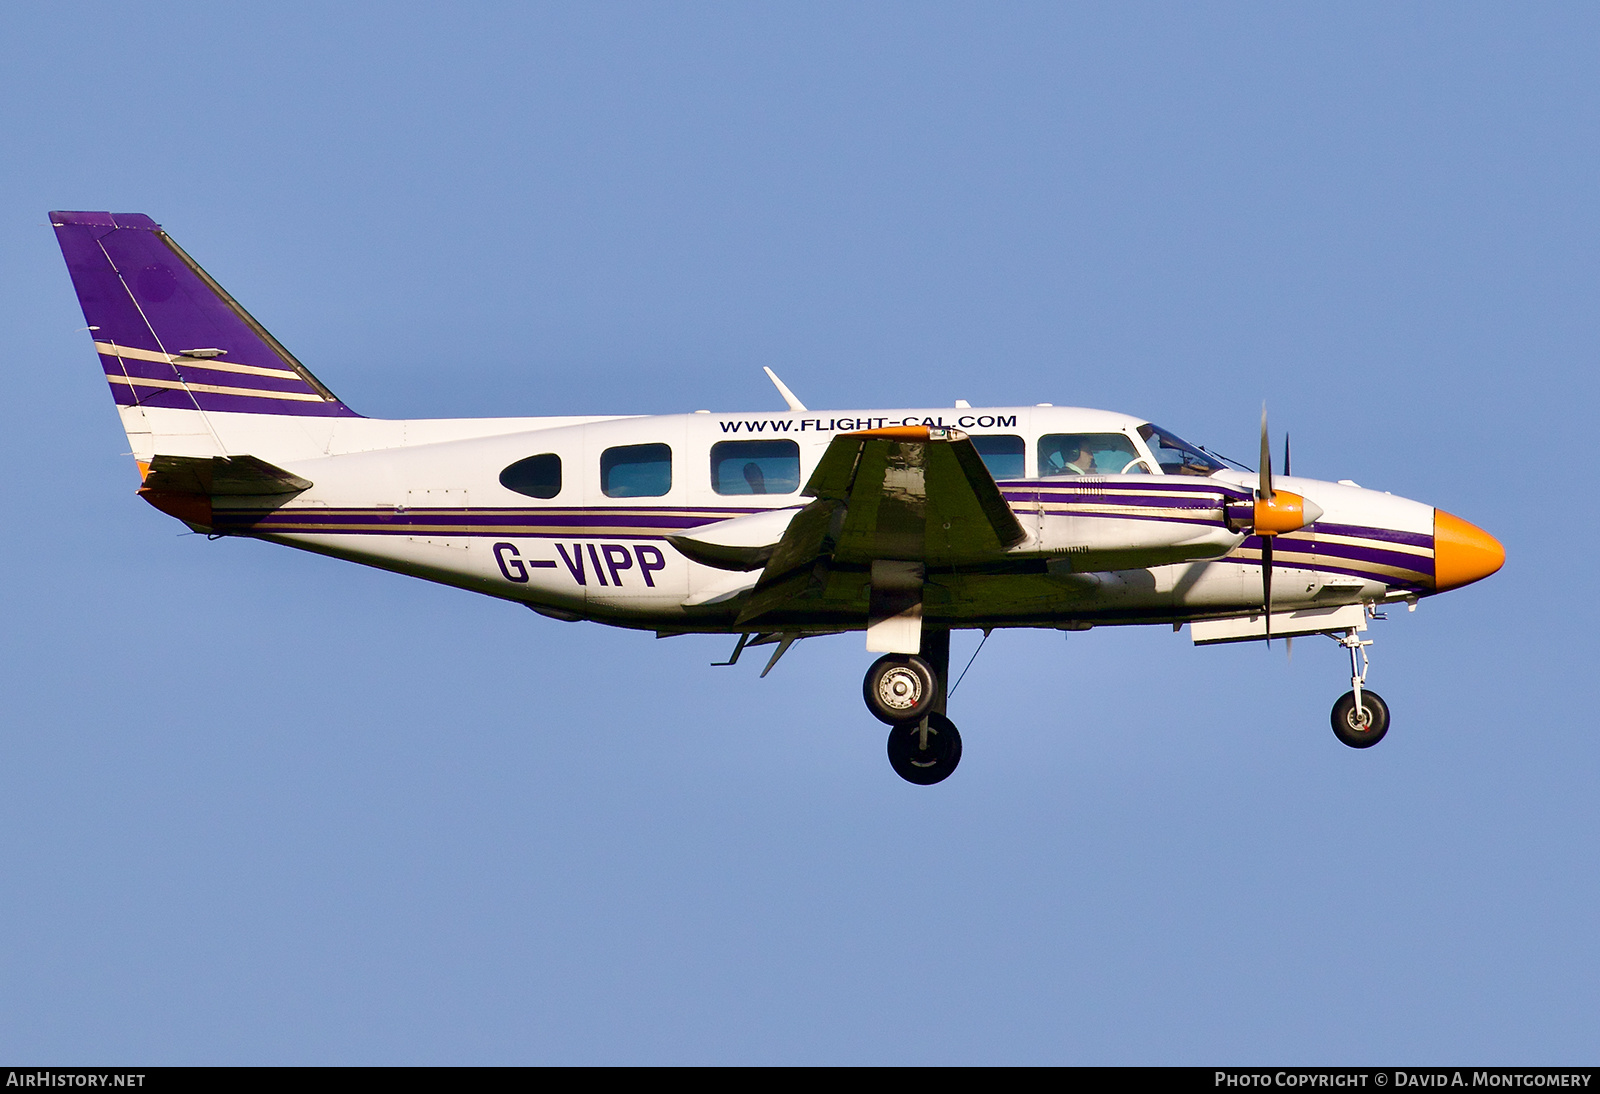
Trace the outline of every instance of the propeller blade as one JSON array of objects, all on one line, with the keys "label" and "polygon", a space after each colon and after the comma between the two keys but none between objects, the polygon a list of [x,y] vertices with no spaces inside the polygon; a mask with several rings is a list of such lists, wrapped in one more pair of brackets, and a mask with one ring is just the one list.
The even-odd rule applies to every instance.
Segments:
[{"label": "propeller blade", "polygon": [[[1265,639],[1269,649],[1271,642],[1273,547],[1273,537],[1275,533],[1271,528],[1262,529],[1262,502],[1270,503],[1275,497],[1273,481],[1266,405],[1263,401],[1260,443],[1260,483],[1257,506],[1257,532],[1261,545],[1264,622]],[[1288,475],[1289,461],[1289,441],[1286,433],[1285,444],[1284,473]]]},{"label": "propeller blade", "polygon": [[1265,631],[1267,645],[1270,649],[1271,635],[1273,550],[1272,537],[1264,535],[1261,539]]},{"label": "propeller blade", "polygon": [[1273,497],[1271,462],[1268,432],[1267,412],[1265,403],[1263,403],[1261,424],[1260,465],[1260,482],[1259,497],[1269,500]]},{"label": "propeller blade", "polygon": [[1286,661],[1292,664],[1292,652],[1293,636],[1289,636],[1284,639],[1286,651]]}]

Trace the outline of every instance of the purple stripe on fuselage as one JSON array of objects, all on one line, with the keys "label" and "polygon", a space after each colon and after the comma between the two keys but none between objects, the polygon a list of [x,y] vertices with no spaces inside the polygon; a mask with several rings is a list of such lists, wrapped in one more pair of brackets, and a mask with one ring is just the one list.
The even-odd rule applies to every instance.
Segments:
[{"label": "purple stripe on fuselage", "polygon": [[1319,521],[1300,532],[1319,533],[1373,539],[1422,547],[1433,548],[1433,539],[1432,533],[1412,533],[1390,529],[1366,526],[1351,526]]},{"label": "purple stripe on fuselage", "polygon": [[[1414,589],[1425,590],[1431,587],[1430,575],[1423,574],[1418,580],[1373,571],[1355,566],[1339,566],[1319,561],[1312,566],[1298,562],[1290,563],[1275,559],[1275,570],[1288,566],[1298,569],[1311,570],[1315,572],[1355,577],[1380,583],[1392,589]],[[1249,567],[1261,567],[1260,559],[1230,557],[1222,561]]]},{"label": "purple stripe on fuselage", "polygon": [[1433,557],[1348,544],[1316,543],[1313,548],[1303,545],[1303,541],[1283,544],[1283,549],[1304,553],[1313,553],[1319,559],[1344,559],[1400,568],[1423,574],[1432,575],[1434,568]]},{"label": "purple stripe on fuselage", "polygon": [[[1220,484],[1196,485],[1171,477],[1155,476],[1131,480],[1126,478],[1113,480],[1065,479],[1046,479],[1034,480],[1028,484],[1037,489],[1052,491],[1121,491],[1141,493],[1230,495],[1237,492]],[[1019,484],[1006,484],[1015,488]]]},{"label": "purple stripe on fuselage", "polygon": [[500,516],[529,518],[611,516],[667,516],[691,519],[701,523],[720,521],[741,515],[774,511],[765,508],[725,507],[709,508],[665,505],[658,507],[618,506],[496,507],[492,508],[352,507],[293,506],[272,511],[279,514],[327,516],[340,518],[374,516],[379,518],[416,516],[439,517],[465,516],[470,518]]},{"label": "purple stripe on fuselage", "polygon": [[1171,508],[1176,509],[1222,511],[1224,504],[1220,498],[1179,498],[1107,493],[1098,495],[1040,493],[1040,500],[1047,505],[1113,505],[1140,508]]},{"label": "purple stripe on fuselage", "polygon": [[1173,496],[1169,494],[1139,493],[1123,491],[1005,491],[1002,496],[1015,506],[1030,507],[1038,503],[1061,505],[1118,505],[1139,508],[1172,508],[1221,510],[1226,504],[1237,504],[1236,500],[1215,494],[1205,495]]},{"label": "purple stripe on fuselage", "polygon": [[717,510],[699,514],[664,514],[628,508],[599,507],[586,510],[407,510],[401,513],[391,509],[333,511],[317,508],[280,509],[265,513],[245,509],[213,511],[219,526],[244,527],[257,531],[313,532],[363,534],[413,534],[418,528],[444,535],[486,536],[519,532],[523,534],[628,535],[647,536],[693,528],[757,510]]},{"label": "purple stripe on fuselage", "polygon": [[1029,479],[1014,479],[998,480],[997,485],[1001,490],[1044,489],[1077,489],[1084,490],[1111,489],[1144,491],[1213,493],[1233,496],[1254,497],[1250,491],[1217,481],[1186,476],[1155,475],[1116,478],[1064,476]]},{"label": "purple stripe on fuselage", "polygon": [[602,514],[586,519],[550,520],[476,517],[451,519],[399,516],[387,521],[358,519],[284,518],[273,515],[254,520],[245,510],[219,512],[217,516],[251,521],[254,527],[265,529],[278,528],[308,530],[335,526],[345,529],[382,534],[425,528],[432,530],[457,530],[464,534],[491,534],[495,531],[525,528],[557,533],[570,530],[576,534],[586,529],[626,529],[638,532],[672,532],[694,527],[701,523],[688,519],[657,518],[653,519],[606,519]]},{"label": "purple stripe on fuselage", "polygon": [[[1341,563],[1363,563],[1400,569],[1427,576],[1433,573],[1433,561],[1431,557],[1358,545],[1315,543],[1308,540],[1279,537],[1275,546],[1280,565],[1322,569],[1325,561],[1333,565]],[[1261,551],[1262,538],[1252,536],[1245,539],[1236,550]],[[1290,562],[1282,557],[1287,553],[1312,556],[1315,562],[1307,563],[1298,558]],[[1244,562],[1255,564],[1255,559],[1239,559]]]},{"label": "purple stripe on fuselage", "polygon": [[1165,514],[1143,513],[1131,510],[1116,512],[1088,512],[1048,510],[1044,514],[1046,518],[1058,517],[1069,517],[1104,520],[1127,520],[1221,527],[1222,523],[1219,519],[1191,516],[1181,516]]}]

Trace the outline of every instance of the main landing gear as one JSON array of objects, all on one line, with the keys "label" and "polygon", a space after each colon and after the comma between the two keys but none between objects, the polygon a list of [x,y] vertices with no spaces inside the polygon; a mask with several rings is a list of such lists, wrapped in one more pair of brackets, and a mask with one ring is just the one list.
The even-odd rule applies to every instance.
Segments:
[{"label": "main landing gear", "polygon": [[889,654],[882,657],[869,668],[863,683],[864,700],[875,717],[891,726],[920,719],[933,709],[940,687],[934,668],[922,657],[915,655]]},{"label": "main landing gear", "polygon": [[1353,748],[1368,748],[1378,743],[1387,733],[1390,722],[1389,710],[1383,699],[1375,692],[1365,688],[1364,683],[1370,665],[1366,650],[1372,640],[1361,640],[1356,630],[1352,629],[1336,640],[1350,651],[1352,673],[1352,689],[1337,700],[1332,708],[1331,719],[1333,732],[1342,743]]},{"label": "main landing gear", "polygon": [[887,654],[870,667],[864,679],[863,693],[866,704],[873,715],[890,726],[887,749],[891,766],[902,778],[919,785],[932,785],[948,777],[960,762],[962,747],[959,731],[945,714],[948,685],[949,630],[925,628],[922,635],[922,654]]},{"label": "main landing gear", "polygon": [[891,727],[887,745],[889,761],[896,773],[909,782],[920,785],[930,785],[941,781],[951,774],[959,762],[962,750],[961,738],[954,724],[943,714],[931,712],[917,721],[902,723]]}]

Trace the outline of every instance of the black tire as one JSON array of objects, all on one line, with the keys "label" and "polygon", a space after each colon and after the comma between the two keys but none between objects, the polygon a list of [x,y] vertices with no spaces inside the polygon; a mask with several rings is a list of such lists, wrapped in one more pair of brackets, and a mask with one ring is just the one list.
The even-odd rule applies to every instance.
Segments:
[{"label": "black tire", "polygon": [[1354,691],[1347,692],[1337,700],[1332,709],[1331,722],[1334,733],[1343,744],[1353,748],[1368,748],[1378,743],[1387,733],[1390,723],[1390,712],[1384,700],[1375,692],[1363,688],[1362,695],[1362,705],[1367,717],[1364,725],[1356,716]]},{"label": "black tire", "polygon": [[932,709],[937,695],[937,679],[931,665],[920,656],[891,654],[878,659],[867,671],[863,685],[863,696],[868,709],[881,721],[891,726],[918,720]]},{"label": "black tire", "polygon": [[927,732],[924,740],[922,719],[897,725],[891,728],[887,744],[888,758],[896,773],[909,782],[920,785],[932,785],[946,779],[959,764],[962,752],[961,737],[954,724],[942,714],[932,713],[926,716]]}]

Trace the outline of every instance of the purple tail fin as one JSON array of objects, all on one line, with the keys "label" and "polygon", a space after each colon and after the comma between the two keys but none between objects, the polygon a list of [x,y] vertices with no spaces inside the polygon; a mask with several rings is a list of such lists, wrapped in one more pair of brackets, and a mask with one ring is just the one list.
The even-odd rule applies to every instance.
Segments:
[{"label": "purple tail fin", "polygon": [[50,217],[116,402],[121,406],[280,415],[356,416],[306,369],[146,215],[97,212],[51,212]]}]

